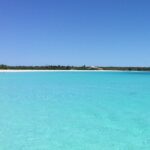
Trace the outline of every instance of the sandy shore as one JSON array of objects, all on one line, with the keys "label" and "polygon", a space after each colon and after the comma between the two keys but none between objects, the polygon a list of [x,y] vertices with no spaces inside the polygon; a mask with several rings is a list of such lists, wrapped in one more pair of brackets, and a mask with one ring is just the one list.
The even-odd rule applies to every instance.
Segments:
[{"label": "sandy shore", "polygon": [[15,72],[150,72],[148,71],[131,71],[117,70],[11,70],[7,69],[9,70],[0,70],[0,73]]},{"label": "sandy shore", "polygon": [[[0,70],[0,72],[101,72],[106,71],[108,70]],[[110,70],[109,70],[107,71],[112,71]]]}]

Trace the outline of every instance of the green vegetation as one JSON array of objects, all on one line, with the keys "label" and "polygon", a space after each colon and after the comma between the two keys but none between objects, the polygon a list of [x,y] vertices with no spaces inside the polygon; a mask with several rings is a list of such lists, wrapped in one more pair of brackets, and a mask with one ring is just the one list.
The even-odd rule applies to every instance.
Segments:
[{"label": "green vegetation", "polygon": [[93,66],[84,66],[86,65],[80,66],[66,66],[56,65],[58,66],[53,65],[41,66],[10,66],[1,64],[0,67],[1,70],[4,70],[2,69],[7,70],[7,69],[14,70],[12,69],[17,70],[114,70],[129,71],[150,71],[150,67],[109,67]]}]

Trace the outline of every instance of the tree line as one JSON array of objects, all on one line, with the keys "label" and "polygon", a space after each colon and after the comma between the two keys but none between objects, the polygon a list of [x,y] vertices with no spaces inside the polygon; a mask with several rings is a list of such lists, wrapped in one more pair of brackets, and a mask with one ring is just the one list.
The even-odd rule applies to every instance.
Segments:
[{"label": "tree line", "polygon": [[150,71],[150,67],[112,67],[114,66],[110,67],[96,66],[84,66],[86,65],[80,66],[70,66],[54,65],[38,66],[12,66],[1,64],[0,67],[1,71],[2,69],[7,70],[7,69],[14,70],[12,69],[19,70],[113,70],[128,71]]}]

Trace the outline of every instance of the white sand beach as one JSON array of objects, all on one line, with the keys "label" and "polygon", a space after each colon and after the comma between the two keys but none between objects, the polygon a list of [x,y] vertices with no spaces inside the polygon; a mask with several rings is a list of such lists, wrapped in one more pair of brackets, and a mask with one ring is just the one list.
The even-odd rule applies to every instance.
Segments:
[{"label": "white sand beach", "polygon": [[[0,70],[0,73],[4,73],[11,72],[9,73],[14,72],[143,72],[141,71],[132,71],[118,70],[19,70],[11,69],[13,70],[7,69],[9,70],[2,70],[4,69]],[[148,71],[143,71],[146,72],[150,72]]]},{"label": "white sand beach", "polygon": [[[106,71],[108,70],[11,70],[7,69],[9,70],[0,70],[0,72],[99,72]],[[112,70],[110,70],[107,71],[111,71]]]}]

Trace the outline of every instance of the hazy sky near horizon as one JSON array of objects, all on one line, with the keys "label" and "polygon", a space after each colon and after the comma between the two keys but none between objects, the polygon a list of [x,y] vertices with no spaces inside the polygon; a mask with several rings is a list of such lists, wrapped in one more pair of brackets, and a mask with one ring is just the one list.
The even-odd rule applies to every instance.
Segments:
[{"label": "hazy sky near horizon", "polygon": [[57,65],[90,65],[113,66],[150,66],[150,0],[0,0],[0,64],[17,65],[50,65],[48,64]]}]

